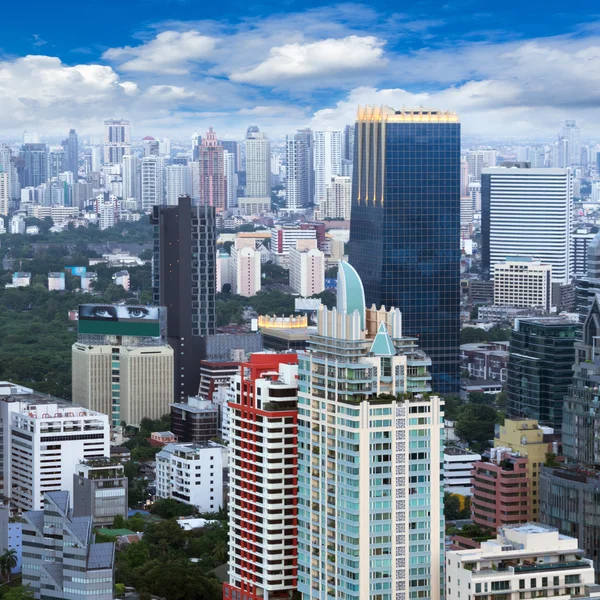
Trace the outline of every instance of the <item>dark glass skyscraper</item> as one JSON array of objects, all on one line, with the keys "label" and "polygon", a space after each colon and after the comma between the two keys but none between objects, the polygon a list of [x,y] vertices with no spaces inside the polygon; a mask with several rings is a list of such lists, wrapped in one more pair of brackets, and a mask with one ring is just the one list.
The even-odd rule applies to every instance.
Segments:
[{"label": "dark glass skyscraper", "polygon": [[178,206],[154,206],[151,220],[154,230],[153,284],[154,303],[167,307],[167,339],[174,351],[175,401],[187,401],[187,397],[198,393],[200,378],[200,360],[206,356],[206,338],[214,334],[216,325],[216,227],[215,208],[210,206],[193,206],[189,196],[180,196]]},{"label": "dark glass skyscraper", "polygon": [[419,345],[432,359],[433,390],[442,393],[457,393],[459,389],[459,357],[460,329],[459,306],[460,237],[460,123],[456,113],[433,110],[397,110],[371,107],[358,110],[354,146],[354,167],[349,259],[363,281],[368,307],[372,304],[398,307],[403,313],[403,329],[407,335],[419,338]]},{"label": "dark glass skyscraper", "polygon": [[24,167],[22,172],[21,187],[35,187],[47,181],[48,177],[48,154],[46,145],[43,143],[27,143],[22,146],[21,153],[24,160]]},{"label": "dark glass skyscraper", "polygon": [[66,158],[66,170],[72,172],[75,183],[78,181],[78,137],[75,129],[70,129],[68,137],[62,142],[62,146],[65,152]]}]

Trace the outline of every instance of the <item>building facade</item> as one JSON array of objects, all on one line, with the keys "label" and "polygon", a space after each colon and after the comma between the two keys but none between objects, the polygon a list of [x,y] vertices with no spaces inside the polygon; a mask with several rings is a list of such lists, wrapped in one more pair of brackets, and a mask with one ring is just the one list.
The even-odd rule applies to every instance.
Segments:
[{"label": "building facade", "polygon": [[245,297],[251,297],[257,294],[261,289],[261,254],[255,247],[255,243],[253,239],[237,238],[234,243],[231,249],[231,256],[232,260],[231,267],[231,280],[233,293]]},{"label": "building facade", "polygon": [[482,268],[493,279],[495,266],[505,261],[507,257],[525,256],[538,258],[542,263],[551,265],[553,282],[564,284],[569,283],[572,219],[573,207],[571,173],[570,169],[540,169],[513,167],[484,168],[482,176]]},{"label": "building facade", "polygon": [[315,184],[314,202],[317,206],[325,199],[327,188],[333,177],[341,175],[342,147],[342,131],[314,131],[314,178]]},{"label": "building facade", "polygon": [[112,119],[104,121],[104,165],[122,163],[123,156],[131,154],[131,129],[130,122],[126,120],[119,120]]},{"label": "building facade", "polygon": [[199,172],[199,202],[203,205],[214,207],[217,214],[223,213],[227,209],[226,200],[224,154],[224,148],[218,144],[217,136],[211,127],[202,140],[201,144],[198,148],[198,156],[197,160]]},{"label": "building facade", "polygon": [[325,255],[317,247],[316,240],[305,240],[297,242],[296,248],[292,248],[289,253],[289,282],[291,289],[302,297],[307,298],[325,291]]},{"label": "building facade", "polygon": [[271,183],[270,160],[271,152],[269,140],[265,134],[257,131],[248,133],[245,142],[246,168],[246,186],[245,195],[248,197],[256,197],[261,198],[270,197],[271,193]]},{"label": "building facade", "polygon": [[459,370],[460,184],[460,122],[455,113],[432,110],[396,110],[385,108],[360,108],[358,112],[352,200],[349,261],[357,270],[364,283],[367,304],[401,307],[406,323],[405,334],[419,337],[419,344],[432,359],[433,390],[455,394],[459,388]]},{"label": "building facade", "polygon": [[323,220],[336,219],[349,220],[351,215],[352,181],[351,177],[333,176],[325,187],[325,195],[320,201],[318,210],[314,213],[317,220]]},{"label": "building facade", "polygon": [[152,210],[154,206],[160,206],[164,204],[165,200],[165,160],[161,157],[152,155],[150,156],[144,156],[141,160],[141,207],[143,211],[148,211]]},{"label": "building facade", "polygon": [[522,308],[527,307],[537,307],[549,312],[552,305],[552,266],[544,264],[537,260],[528,257],[509,258],[503,263],[497,263],[494,268],[494,306],[510,306]]},{"label": "building facade", "polygon": [[190,196],[192,192],[192,184],[190,167],[187,165],[168,165],[165,170],[166,190],[166,204],[169,206],[177,206],[179,197],[182,196]]},{"label": "building facade", "polygon": [[444,450],[444,469],[443,473],[444,481],[444,492],[464,496],[469,496],[472,494],[471,475],[474,463],[481,461],[481,455],[456,447],[446,447]]},{"label": "building facade", "polygon": [[183,442],[197,444],[206,444],[211,440],[219,436],[220,423],[219,416],[219,409],[218,405],[210,400],[206,400],[198,397],[190,397],[187,403],[175,403],[171,405],[171,428],[178,441]]}]

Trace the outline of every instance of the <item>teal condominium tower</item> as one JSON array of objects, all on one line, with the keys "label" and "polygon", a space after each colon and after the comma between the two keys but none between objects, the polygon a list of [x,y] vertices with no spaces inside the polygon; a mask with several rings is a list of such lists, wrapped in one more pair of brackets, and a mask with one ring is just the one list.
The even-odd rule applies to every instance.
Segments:
[{"label": "teal condominium tower", "polygon": [[430,359],[418,347],[415,339],[402,335],[402,316],[398,308],[366,308],[362,281],[352,266],[341,261],[338,276],[338,304],[335,309],[319,308],[317,332],[309,338],[307,351],[299,354],[298,409],[299,502],[298,506],[298,589],[302,599],[379,600],[440,599],[443,591],[444,536],[443,497],[441,483],[443,400],[431,394]]}]

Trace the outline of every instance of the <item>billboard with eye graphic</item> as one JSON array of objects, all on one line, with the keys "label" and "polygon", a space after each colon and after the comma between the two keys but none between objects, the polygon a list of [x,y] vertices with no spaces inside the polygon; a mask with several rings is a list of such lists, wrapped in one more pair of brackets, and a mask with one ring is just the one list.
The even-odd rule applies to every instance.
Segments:
[{"label": "billboard with eye graphic", "polygon": [[109,305],[85,304],[79,306],[78,334],[90,334],[155,337],[160,337],[160,308],[155,306]]}]

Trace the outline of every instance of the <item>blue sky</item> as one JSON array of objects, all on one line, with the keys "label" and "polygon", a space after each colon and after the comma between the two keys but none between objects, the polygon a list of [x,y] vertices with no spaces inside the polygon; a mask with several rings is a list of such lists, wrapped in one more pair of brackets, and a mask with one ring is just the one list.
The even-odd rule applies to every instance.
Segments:
[{"label": "blue sky", "polygon": [[24,130],[61,134],[71,126],[83,133],[99,133],[103,118],[124,116],[132,119],[134,135],[186,135],[214,126],[222,137],[240,137],[249,123],[256,123],[276,139],[297,127],[338,128],[352,121],[358,104],[388,104],[394,106],[427,106],[458,111],[467,134],[543,137],[554,134],[563,118],[577,118],[585,134],[600,137],[600,8],[588,0],[576,4],[578,11],[564,12],[569,5],[552,1],[482,3],[469,0],[454,2],[356,3],[328,4],[296,1],[264,2],[176,0],[114,0],[52,3],[35,0],[29,3],[4,5],[0,29],[0,132],[19,134]]}]

